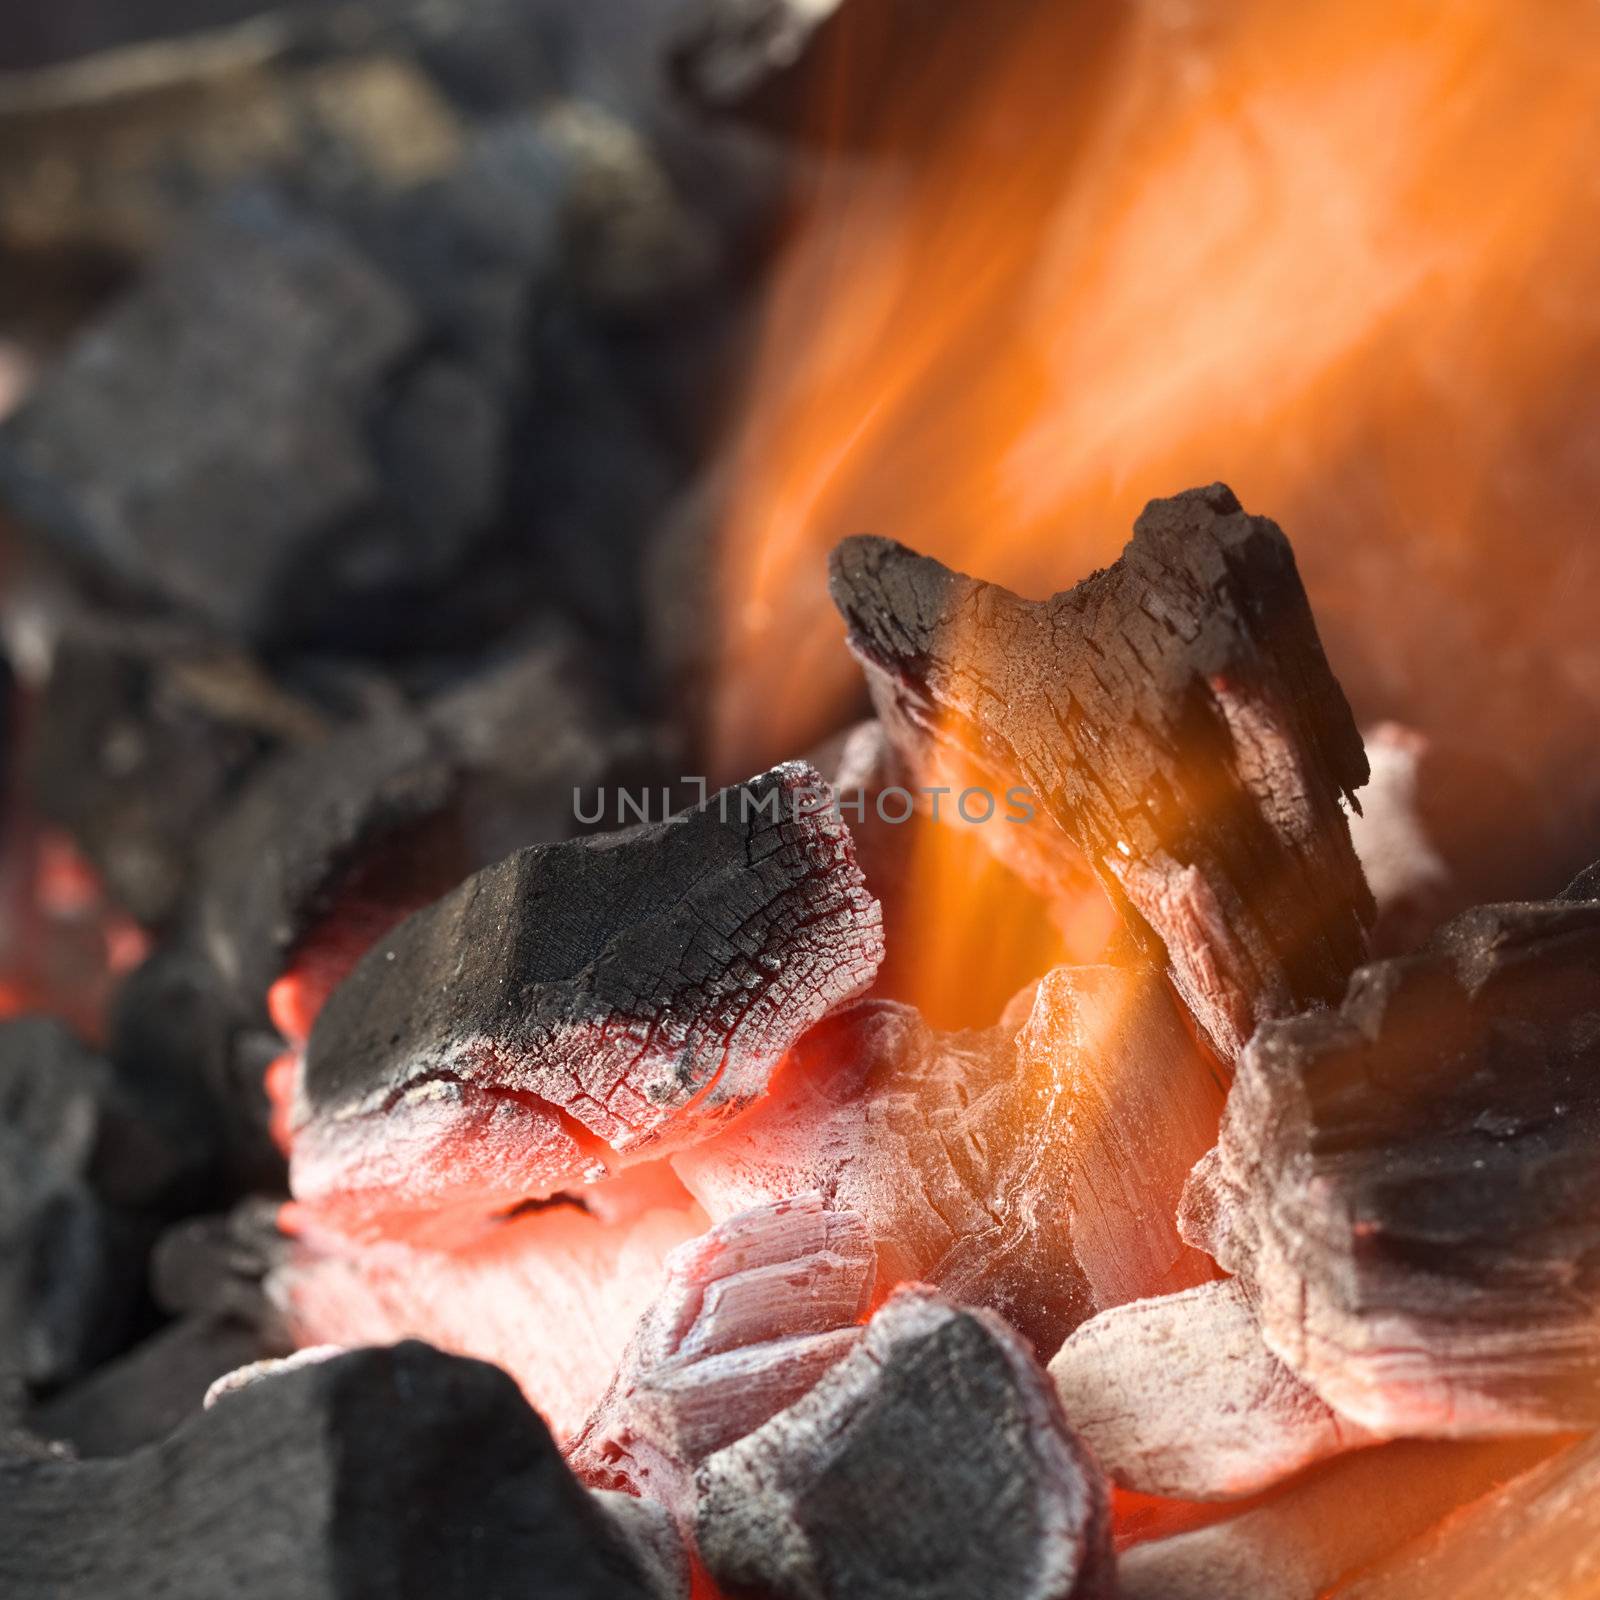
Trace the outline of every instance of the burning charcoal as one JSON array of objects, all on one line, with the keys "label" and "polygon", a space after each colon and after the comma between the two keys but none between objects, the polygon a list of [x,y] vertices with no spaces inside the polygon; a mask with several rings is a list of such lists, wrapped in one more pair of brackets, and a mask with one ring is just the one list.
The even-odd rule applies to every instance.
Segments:
[{"label": "burning charcoal", "polygon": [[1467,1501],[1532,1465],[1552,1448],[1548,1443],[1506,1442],[1467,1444],[1403,1442],[1362,1451],[1316,1469],[1226,1521],[1138,1545],[1122,1553],[1118,1568],[1122,1600],[1218,1600],[1247,1596],[1252,1600],[1320,1600],[1381,1556],[1421,1534]]},{"label": "burning charcoal", "polygon": [[1114,1581],[1105,1486],[1065,1422],[1054,1394],[1024,1343],[995,1315],[959,1308],[924,1288],[899,1290],[870,1322],[861,1345],[801,1400],[744,1439],[711,1457],[701,1473],[697,1531],[701,1554],[718,1582],[786,1600],[878,1600],[913,1594],[928,1600],[1069,1600],[1112,1596]]},{"label": "burning charcoal", "polygon": [[1533,789],[1491,758],[1443,746],[1421,734],[1393,723],[1383,723],[1364,736],[1373,778],[1361,795],[1362,812],[1350,822],[1352,840],[1378,908],[1372,943],[1379,954],[1400,954],[1417,948],[1439,924],[1475,905],[1508,899],[1550,886],[1542,881],[1552,852],[1550,832]]},{"label": "burning charcoal", "polygon": [[1067,1417],[1116,1484],[1141,1493],[1186,1501],[1233,1500],[1266,1488],[1314,1462],[1372,1441],[1363,1430],[1340,1419],[1265,1347],[1253,1312],[1237,1281],[1229,1280],[1105,1310],[1073,1333],[1049,1365]]},{"label": "burning charcoal", "polygon": [[665,1286],[634,1335],[612,1388],[566,1453],[569,1463],[584,1482],[653,1498],[682,1514],[693,1512],[693,1472],[712,1453],[745,1436],[810,1389],[820,1376],[854,1348],[871,1296],[876,1271],[871,1236],[859,1215],[827,1210],[820,1196],[810,1195],[740,1213],[667,1257]]},{"label": "burning charcoal", "polygon": [[325,733],[322,717],[307,704],[277,688],[252,661],[171,626],[138,626],[86,621],[68,628],[53,644],[31,752],[35,794],[45,816],[67,828],[120,904],[146,925],[164,922],[173,914],[185,889],[197,837],[217,819],[232,792],[264,753],[280,743],[313,740]]},{"label": "burning charcoal", "polygon": [[1341,1006],[1264,1026],[1242,1057],[1217,1147],[1196,1170],[1185,1198],[1184,1233],[1243,1279],[1259,1309],[1266,1343],[1338,1412],[1379,1434],[1465,1436],[1593,1426],[1600,1416],[1600,1092],[1600,900],[1484,907],[1450,922],[1421,953],[1359,970]]},{"label": "burning charcoal", "polygon": [[1197,1283],[1210,1274],[1205,1259],[1182,1245],[1174,1218],[1185,1174],[1206,1146],[1223,1100],[1210,1063],[1194,1046],[1158,976],[1150,969],[1081,968],[1051,973],[1018,1020],[984,1032],[936,1034],[908,1007],[876,1001],[853,1008],[807,1035],[768,1099],[715,1140],[672,1158],[675,1169],[712,1217],[724,1218],[773,1194],[816,1190],[865,1217],[877,1243],[881,1282],[928,1281],[958,1299],[998,1310],[1041,1350],[1053,1352],[1071,1329],[1104,1304]]},{"label": "burning charcoal", "polygon": [[34,1409],[29,1418],[30,1429],[42,1438],[69,1443],[79,1457],[119,1456],[166,1436],[199,1409],[209,1386],[219,1377],[269,1353],[258,1330],[242,1323],[189,1317],[170,1325]]},{"label": "burning charcoal", "polygon": [[338,1227],[398,1232],[478,1225],[495,1212],[603,1177],[613,1168],[699,1139],[763,1093],[773,1068],[808,1026],[870,985],[882,955],[879,907],[865,889],[846,830],[827,811],[814,770],[790,763],[665,822],[609,836],[521,850],[413,917],[374,947],[330,998],[311,1035],[295,1113],[292,1185],[296,1196]]},{"label": "burning charcoal", "polygon": [[1337,1590],[1337,1600],[1549,1600],[1593,1594],[1600,1558],[1594,1515],[1600,1486],[1600,1440],[1590,1439],[1561,1453],[1455,1515],[1450,1520]]},{"label": "burning charcoal", "polygon": [[267,641],[314,624],[330,607],[342,615],[347,638],[353,598],[432,581],[459,561],[491,505],[498,468],[498,407],[464,371],[448,371],[417,350],[424,333],[412,306],[339,229],[264,192],[251,192],[210,209],[132,293],[89,329],[0,434],[0,480],[16,512],[90,567],[136,591],[187,607],[232,636]]},{"label": "burning charcoal", "polygon": [[1339,802],[1366,781],[1368,768],[1349,709],[1325,659],[1287,540],[1272,522],[1248,515],[1220,484],[1147,506],[1119,563],[1042,604],[965,577],[885,539],[849,539],[834,552],[831,585],[884,721],[915,767],[941,745],[958,748],[997,786],[1025,785],[1044,814],[1039,826],[986,829],[996,839],[1025,833],[1046,893],[1091,870],[1152,954],[1163,952],[1170,979],[1221,1053],[1230,1061],[1261,1020],[1336,997],[1365,950],[1364,925],[1374,913]]},{"label": "burning charcoal", "polygon": [[290,1213],[297,1237],[269,1272],[265,1287],[298,1344],[365,1344],[414,1337],[493,1361],[511,1373],[560,1439],[570,1438],[597,1406],[616,1372],[631,1331],[654,1299],[669,1252],[704,1232],[705,1213],[644,1168],[634,1168],[608,1184],[517,1210],[468,1247],[445,1250],[391,1239],[363,1242],[318,1232],[310,1218]]},{"label": "burning charcoal", "polygon": [[223,1593],[251,1600],[294,1594],[311,1600],[413,1594],[456,1600],[523,1592],[531,1581],[551,1600],[656,1600],[609,1517],[570,1477],[546,1431],[503,1373],[412,1344],[348,1354],[248,1386],[191,1419],[170,1438],[119,1461],[0,1461],[0,1586],[11,1600],[76,1600],[115,1594],[121,1599],[210,1600]]}]

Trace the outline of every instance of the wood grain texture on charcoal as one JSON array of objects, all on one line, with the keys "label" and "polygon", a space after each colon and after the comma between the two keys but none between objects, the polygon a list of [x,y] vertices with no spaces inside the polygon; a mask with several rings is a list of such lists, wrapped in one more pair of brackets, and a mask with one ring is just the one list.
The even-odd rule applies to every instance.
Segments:
[{"label": "wood grain texture on charcoal", "polygon": [[1242,1057],[1217,1148],[1197,1168],[1184,1198],[1184,1234],[1248,1284],[1270,1347],[1342,1415],[1387,1435],[1470,1436],[1587,1427],[1600,1423],[1600,900],[1567,899],[1479,908],[1449,922],[1420,953],[1360,969],[1340,1006],[1264,1026]]},{"label": "wood grain texture on charcoal", "polygon": [[1342,805],[1369,775],[1353,716],[1325,658],[1288,541],[1273,522],[1244,513],[1230,490],[1217,485],[1149,504],[1119,562],[1045,602],[1033,603],[882,538],[849,539],[834,552],[830,583],[883,720],[914,766],[932,744],[957,748],[1000,786],[1025,784],[1042,812],[1035,870],[1053,874],[1045,893],[1092,872],[1221,1052],[1230,1061],[1260,1021],[1336,997],[1362,955],[1374,906],[1354,854]]}]

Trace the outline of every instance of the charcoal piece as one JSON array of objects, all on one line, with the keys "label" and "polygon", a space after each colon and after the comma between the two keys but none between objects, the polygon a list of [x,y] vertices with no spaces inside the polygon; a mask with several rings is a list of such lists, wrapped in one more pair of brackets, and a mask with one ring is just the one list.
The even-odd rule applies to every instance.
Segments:
[{"label": "charcoal piece", "polygon": [[270,636],[297,585],[314,585],[320,575],[319,543],[374,500],[379,484],[361,431],[376,385],[417,335],[411,308],[338,231],[263,193],[251,193],[208,212],[131,294],[88,330],[0,435],[0,487],[20,515],[98,569],[133,588],[188,606],[236,637]]},{"label": "charcoal piece", "polygon": [[144,1260],[162,1207],[184,1197],[209,1153],[205,1131],[140,1086],[129,1084],[52,1018],[26,1017],[0,1023],[0,1365],[12,1365],[33,1386],[61,1384],[117,1350],[134,1329],[142,1308]]},{"label": "charcoal piece", "polygon": [[979,1032],[936,1034],[909,1007],[876,1000],[847,1010],[806,1036],[768,1098],[717,1139],[672,1157],[674,1168],[713,1218],[724,1218],[771,1195],[816,1190],[866,1218],[878,1246],[880,1282],[926,1281],[965,1302],[997,1310],[1046,1354],[1103,1304],[1194,1284],[1210,1274],[1209,1264],[1177,1237],[1175,1213],[1185,1174],[1206,1147],[1222,1102],[1213,1064],[1192,1042],[1155,971],[1102,968],[1064,969],[1050,975],[1008,1024]]},{"label": "charcoal piece", "polygon": [[1335,998],[1366,950],[1364,927],[1374,913],[1340,805],[1369,776],[1359,734],[1324,656],[1288,542],[1273,522],[1244,514],[1230,490],[1218,485],[1149,504],[1119,562],[1042,604],[960,575],[887,539],[848,539],[833,553],[830,584],[886,725],[915,769],[940,747],[954,747],[1000,791],[1025,785],[1040,813],[1033,824],[984,830],[1015,849],[1026,843],[1045,893],[1092,872],[1228,1061],[1262,1020]]},{"label": "charcoal piece", "polygon": [[693,1578],[691,1557],[671,1512],[655,1503],[618,1490],[593,1490],[592,1496],[608,1516],[656,1600],[691,1600]]},{"label": "charcoal piece", "polygon": [[1270,1347],[1337,1411],[1379,1434],[1465,1436],[1592,1426],[1600,1420],[1600,940],[1600,900],[1481,907],[1447,924],[1421,953],[1360,969],[1340,1007],[1265,1025],[1242,1057],[1216,1149],[1197,1168],[1184,1199],[1183,1233],[1246,1282]]},{"label": "charcoal piece", "polygon": [[290,1245],[277,1224],[282,1202],[259,1197],[241,1202],[227,1213],[186,1219],[161,1234],[151,1255],[151,1286],[158,1305],[171,1316],[243,1323],[255,1329],[261,1343],[271,1347],[292,1343],[265,1288],[268,1277],[285,1259]]},{"label": "charcoal piece", "polygon": [[80,1458],[122,1456],[166,1436],[200,1408],[207,1390],[214,1381],[236,1368],[272,1353],[255,1327],[243,1323],[196,1317],[174,1322],[64,1390],[35,1406],[27,1418],[30,1430],[43,1439],[67,1443]]},{"label": "charcoal piece", "polygon": [[282,1048],[274,1034],[262,1054],[263,1031],[241,1024],[240,1004],[231,997],[211,962],[178,937],[169,938],[125,978],[111,998],[107,1051],[119,1079],[187,1109],[187,1152],[204,1158],[205,1168],[185,1196],[185,1209],[215,1205],[242,1193],[283,1191],[287,1186],[283,1159],[268,1135],[268,1107],[262,1086],[264,1064]]},{"label": "charcoal piece", "polygon": [[1552,1448],[1548,1442],[1500,1441],[1465,1444],[1404,1441],[1361,1452],[1320,1466],[1224,1521],[1136,1545],[1119,1556],[1120,1600],[1216,1600],[1247,1595],[1252,1600],[1322,1600],[1378,1559],[1442,1521],[1457,1508],[1533,1465]]},{"label": "charcoal piece", "polygon": [[693,1472],[713,1453],[743,1437],[808,1391],[823,1373],[854,1349],[872,1295],[876,1266],[871,1237],[859,1215],[827,1209],[820,1196],[810,1194],[740,1213],[667,1257],[664,1288],[636,1331],[607,1395],[567,1450],[568,1465],[588,1484],[651,1498],[685,1516],[693,1514]]},{"label": "charcoal piece", "polygon": [[614,1167],[700,1139],[763,1093],[773,1068],[808,1026],[870,985],[882,955],[880,914],[857,869],[848,833],[818,800],[821,779],[797,762],[710,797],[704,805],[657,824],[565,844],[529,847],[478,874],[380,940],[327,1002],[311,1035],[295,1108],[291,1176],[295,1196],[341,1226],[385,1230],[476,1225],[506,1207],[602,1177]]},{"label": "charcoal piece", "polygon": [[1550,888],[1549,863],[1554,853],[1551,827],[1535,789],[1488,754],[1457,749],[1398,724],[1383,723],[1364,734],[1372,778],[1361,794],[1362,812],[1350,820],[1352,841],[1378,908],[1371,939],[1378,955],[1402,954],[1417,948],[1443,922],[1475,905],[1508,900]]},{"label": "charcoal piece", "polygon": [[719,1583],[785,1600],[893,1600],[914,1595],[924,1600],[1109,1598],[1114,1592],[1107,1498],[1097,1468],[1076,1441],[1026,1344],[993,1314],[960,1308],[925,1288],[901,1288],[871,1320],[861,1345],[800,1401],[739,1442],[712,1456],[701,1472],[697,1535],[702,1557]]},{"label": "charcoal piece", "polygon": [[183,630],[86,619],[66,628],[53,645],[30,748],[33,790],[43,815],[67,829],[119,903],[144,924],[160,924],[172,917],[187,886],[197,838],[217,819],[233,791],[262,756],[280,743],[313,740],[325,732],[321,715],[308,704],[278,688],[254,662]]},{"label": "charcoal piece", "polygon": [[552,1600],[652,1600],[650,1590],[606,1513],[572,1479],[541,1422],[501,1372],[414,1344],[347,1354],[249,1386],[188,1421],[171,1437],[129,1457],[101,1462],[0,1461],[0,1588],[13,1600],[165,1597],[170,1600],[296,1596],[348,1600],[411,1595],[457,1600],[525,1592],[531,1580]]},{"label": "charcoal piece", "polygon": [[1341,1419],[1266,1348],[1249,1302],[1234,1279],[1107,1309],[1072,1333],[1048,1367],[1068,1419],[1112,1480],[1127,1490],[1191,1502],[1241,1498],[1264,1489],[1319,1460],[1371,1442],[1364,1430]]},{"label": "charcoal piece", "polygon": [[1600,1440],[1592,1438],[1563,1451],[1460,1512],[1418,1540],[1394,1553],[1336,1591],[1336,1600],[1570,1600],[1593,1592],[1600,1572],[1600,1540],[1596,1537],[1595,1506],[1600,1487]]},{"label": "charcoal piece", "polygon": [[[467,1248],[439,1248],[397,1239],[361,1241],[322,1232],[304,1212],[288,1215],[295,1237],[268,1274],[265,1288],[298,1345],[386,1343],[411,1336],[496,1363],[511,1374],[560,1440],[572,1438],[596,1407],[616,1374],[632,1330],[653,1301],[669,1252],[704,1232],[706,1216],[680,1190],[639,1192],[640,1167],[608,1183],[551,1204],[516,1208]],[[599,1199],[600,1190],[634,1190],[630,1200]]]},{"label": "charcoal piece", "polygon": [[[202,845],[193,918],[199,940],[242,1011],[256,1012],[271,985],[285,972],[297,947],[334,908],[351,875],[389,851],[404,856],[407,869],[419,879],[411,906],[424,901],[459,876],[464,861],[449,810],[459,791],[460,767],[433,731],[403,711],[373,717],[317,744],[284,753],[261,769]],[[412,906],[394,907],[391,922]]]}]

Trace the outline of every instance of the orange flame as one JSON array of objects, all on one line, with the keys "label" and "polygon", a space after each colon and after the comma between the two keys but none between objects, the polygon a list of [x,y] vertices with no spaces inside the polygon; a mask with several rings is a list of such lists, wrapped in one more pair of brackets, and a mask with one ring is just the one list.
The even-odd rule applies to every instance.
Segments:
[{"label": "orange flame", "polygon": [[1570,755],[1574,726],[1560,708],[1600,706],[1600,650],[1590,616],[1598,556],[1585,548],[1600,498],[1600,455],[1590,447],[1600,368],[1600,10],[1582,0],[1528,7],[1513,0],[1331,0],[1312,8],[1258,0],[1156,0],[1100,5],[943,7],[949,49],[889,97],[881,139],[902,158],[891,171],[828,158],[778,281],[735,452],[725,535],[723,618],[713,756],[726,770],[793,753],[846,714],[859,682],[822,587],[825,550],[851,532],[888,533],[966,570],[1039,594],[1065,587],[1116,555],[1145,500],[1219,477],[1290,530],[1332,659],[1361,715],[1395,714],[1439,732],[1492,733],[1528,761]]}]

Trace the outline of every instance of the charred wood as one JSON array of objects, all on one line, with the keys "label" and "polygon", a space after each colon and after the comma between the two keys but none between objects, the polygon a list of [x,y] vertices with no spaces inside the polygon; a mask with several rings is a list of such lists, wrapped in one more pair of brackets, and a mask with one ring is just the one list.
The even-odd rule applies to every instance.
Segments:
[{"label": "charred wood", "polygon": [[1547,1596],[1575,1597],[1592,1592],[1600,1573],[1600,1542],[1594,1512],[1600,1488],[1600,1439],[1576,1444],[1456,1513],[1445,1523],[1335,1591],[1335,1600],[1547,1600]]},{"label": "charred wood", "polygon": [[172,1600],[212,1600],[221,1592],[242,1597],[365,1597],[419,1595],[458,1600],[523,1591],[533,1573],[550,1600],[655,1600],[608,1514],[571,1478],[546,1430],[503,1374],[414,1344],[341,1356],[250,1385],[193,1418],[168,1439],[126,1458],[97,1462],[0,1460],[0,1586],[14,1600],[132,1600],[159,1595]]},{"label": "charred wood", "polygon": [[1480,908],[1448,923],[1422,953],[1361,969],[1339,1007],[1264,1026],[1242,1058],[1217,1147],[1196,1170],[1185,1197],[1184,1233],[1246,1282],[1271,1349],[1341,1414],[1381,1434],[1465,1436],[1594,1426],[1600,1415],[1600,982],[1600,900],[1567,900]]},{"label": "charred wood", "polygon": [[1042,604],[960,575],[887,539],[849,539],[833,553],[831,586],[885,722],[914,766],[940,746],[953,747],[999,785],[1025,784],[1043,812],[1033,853],[1052,873],[1046,892],[1090,871],[1156,958],[1218,1050],[1230,1061],[1260,1021],[1336,997],[1363,954],[1372,907],[1340,804],[1368,778],[1367,763],[1347,704],[1325,658],[1287,540],[1273,522],[1247,515],[1221,484],[1147,506],[1120,561]]},{"label": "charred wood", "polygon": [[1071,1329],[1104,1305],[1201,1282],[1211,1268],[1176,1235],[1176,1205],[1187,1171],[1206,1146],[1223,1100],[1211,1060],[1192,1041],[1153,969],[1060,968],[1021,1002],[1009,1023],[980,1032],[937,1034],[906,1006],[872,1001],[831,1019],[802,1040],[767,1100],[714,1141],[672,1157],[674,1168],[711,1215],[721,1219],[777,1193],[815,1190],[865,1217],[878,1247],[880,1282],[926,1281],[962,1301],[999,1311],[1041,1351],[1053,1352]]},{"label": "charred wood", "polygon": [[294,1194],[348,1227],[407,1228],[455,1209],[478,1222],[515,1203],[600,1179],[617,1166],[699,1140],[762,1094],[777,1062],[811,1024],[870,985],[882,955],[880,913],[857,868],[848,834],[817,800],[821,784],[813,770],[795,763],[715,796],[691,812],[629,832],[520,851],[412,917],[368,953],[326,1004],[311,1035],[295,1113]]},{"label": "charred wood", "polygon": [[1071,1434],[1050,1386],[1026,1345],[997,1316],[957,1307],[926,1288],[900,1289],[871,1320],[861,1345],[799,1402],[709,1460],[701,1472],[698,1544],[713,1577],[734,1590],[793,1600],[889,1600],[914,1595],[923,1600],[1089,1600],[1115,1593],[1106,1495],[1096,1467]]},{"label": "charred wood", "polygon": [[1461,1505],[1529,1467],[1550,1450],[1550,1445],[1520,1441],[1465,1444],[1402,1442],[1363,1451],[1315,1469],[1228,1520],[1135,1546],[1121,1555],[1118,1568],[1122,1600],[1212,1600],[1247,1595],[1252,1600],[1320,1600],[1387,1553],[1422,1534]]},{"label": "charred wood", "polygon": [[569,1464],[585,1483],[659,1501],[684,1516],[693,1517],[695,1471],[711,1454],[748,1434],[810,1389],[820,1376],[855,1348],[871,1298],[877,1264],[864,1221],[854,1213],[829,1210],[812,1194],[740,1213],[667,1257],[664,1287],[635,1333],[608,1393],[566,1452]]},{"label": "charred wood", "polygon": [[1105,1310],[1072,1334],[1048,1366],[1068,1419],[1112,1480],[1125,1489],[1185,1501],[1228,1500],[1255,1494],[1317,1461],[1372,1442],[1363,1429],[1342,1420],[1265,1346],[1252,1307],[1235,1279],[1140,1301]]}]

